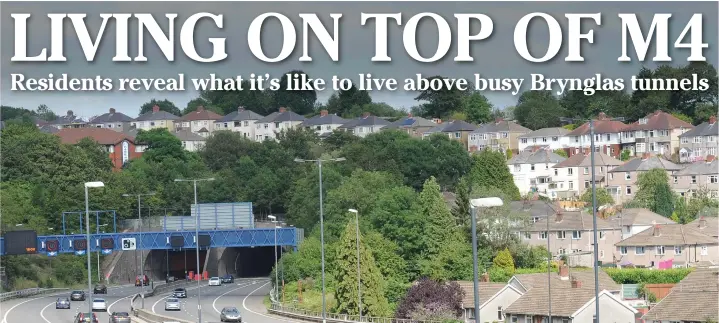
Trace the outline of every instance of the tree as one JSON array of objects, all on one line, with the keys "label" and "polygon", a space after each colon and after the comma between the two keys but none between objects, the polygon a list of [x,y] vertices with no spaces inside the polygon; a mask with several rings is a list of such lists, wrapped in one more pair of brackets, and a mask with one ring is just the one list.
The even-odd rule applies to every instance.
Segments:
[{"label": "tree", "polygon": [[672,190],[668,183],[663,183],[658,186],[655,190],[655,203],[653,204],[654,208],[652,211],[663,216],[668,218],[672,215],[674,207],[674,202],[675,198]]},{"label": "tree", "polygon": [[166,128],[156,128],[149,130],[140,130],[137,135],[136,138],[137,143],[145,144],[147,147],[143,155],[146,160],[160,162],[165,158],[175,158],[181,160],[186,160],[186,156],[185,151],[180,140],[169,132]]},{"label": "tree", "polygon": [[[597,207],[609,204],[609,205],[613,205],[615,202],[613,198],[606,189],[601,187],[596,187],[595,191]],[[593,202],[592,193],[592,189],[590,188],[585,190],[585,191],[580,198],[581,201],[587,203],[588,207],[592,208]]]},{"label": "tree", "polygon": [[[354,222],[350,221],[347,225],[338,243],[336,253],[335,280],[336,278],[335,295],[337,301],[336,312],[344,314],[359,315],[357,264],[357,243],[356,239],[357,233]],[[384,317],[389,314],[389,304],[385,296],[385,283],[372,255],[363,243],[362,233],[359,237],[360,261],[360,277],[359,281],[362,287],[362,311],[364,316]]]},{"label": "tree", "polygon": [[455,205],[451,211],[457,225],[460,225],[465,227],[469,226],[470,222],[469,217],[470,211],[469,187],[466,179],[462,179],[457,186],[456,191],[456,198]]},{"label": "tree", "polygon": [[492,113],[494,107],[488,99],[478,91],[474,91],[470,94],[462,97],[462,110],[466,117],[466,121],[476,124],[485,123],[493,120]]},{"label": "tree", "polygon": [[255,112],[261,115],[267,115],[274,111],[276,111],[277,107],[272,96],[272,91],[268,91],[252,90],[250,82],[246,80],[241,83],[242,89],[234,91],[230,90],[226,91],[222,90],[208,90],[200,92],[200,98],[204,100],[208,106],[214,106],[225,112],[221,114],[227,114],[233,111],[236,111],[239,106],[243,106],[247,110]]},{"label": "tree", "polygon": [[368,92],[364,90],[358,90],[354,84],[346,91],[341,90],[334,93],[328,100],[326,107],[329,113],[337,114],[341,116],[346,115],[352,110],[372,103],[372,100]]},{"label": "tree", "polygon": [[498,252],[493,261],[493,268],[499,268],[513,274],[515,269],[514,261],[510,252],[506,247],[504,250]]},{"label": "tree", "polygon": [[514,113],[514,117],[521,125],[530,129],[536,129],[559,126],[561,123],[559,118],[564,116],[565,112],[560,104],[558,99],[553,95],[551,91],[528,91],[523,93],[519,98]]},{"label": "tree", "polygon": [[563,149],[557,149],[553,151],[555,154],[565,158],[568,158],[568,156],[567,152]]},{"label": "tree", "polygon": [[[658,198],[657,194],[660,187],[664,185],[669,186],[669,179],[665,169],[656,168],[639,174],[636,182],[638,187],[635,197],[636,200],[641,203],[654,212],[658,209]],[[670,216],[671,212],[667,215]],[[667,198],[665,196],[661,198]]]},{"label": "tree", "polygon": [[506,164],[506,158],[502,152],[488,150],[484,150],[477,154],[473,155],[473,165],[468,178],[470,185],[481,187],[495,187],[502,191],[510,200],[520,200],[520,193]]},{"label": "tree", "polygon": [[154,106],[158,106],[160,109],[160,111],[165,111],[175,115],[180,116],[181,112],[179,108],[172,102],[166,99],[161,100],[153,99],[152,100],[143,104],[140,108],[139,114],[141,115],[146,113],[151,112]]},{"label": "tree", "polygon": [[[415,100],[423,102],[422,112],[422,116],[429,118],[440,118],[448,116],[457,111],[462,110],[465,93],[457,88],[449,89],[443,87],[437,91],[430,89],[421,91]],[[430,82],[436,79],[446,79],[446,77],[440,76],[433,76],[426,79]]]},{"label": "tree", "polygon": [[621,161],[628,161],[630,158],[631,160],[631,151],[625,149],[621,151],[620,158]]},{"label": "tree", "polygon": [[[439,282],[431,279],[423,278],[418,281],[408,290],[406,295],[398,305],[396,310],[395,317],[401,319],[416,319],[417,312],[423,309],[428,309],[434,312],[438,312],[445,315],[440,315],[433,320],[440,321],[451,319],[457,319],[461,317],[463,311],[462,300],[464,296],[464,292],[456,282]],[[443,312],[441,309],[447,309]]]},{"label": "tree", "polygon": [[301,115],[309,114],[313,111],[317,100],[317,94],[316,89],[306,90],[295,90],[286,88],[286,84],[288,84],[288,79],[298,77],[303,75],[309,77],[305,72],[298,70],[293,70],[286,73],[281,77],[281,82],[282,86],[278,90],[271,92],[272,97],[274,101],[275,106],[285,107]]},{"label": "tree", "polygon": [[494,187],[484,187],[476,185],[471,190],[470,199],[476,198],[497,197],[506,202],[502,206],[487,208],[481,208],[477,210],[477,234],[479,246],[486,248],[489,253],[488,258],[481,263],[486,263],[491,260],[491,256],[498,251],[506,248],[510,248],[519,241],[516,231],[517,227],[524,227],[530,224],[530,218],[528,213],[512,209],[506,201],[510,200],[505,193],[501,189]]}]

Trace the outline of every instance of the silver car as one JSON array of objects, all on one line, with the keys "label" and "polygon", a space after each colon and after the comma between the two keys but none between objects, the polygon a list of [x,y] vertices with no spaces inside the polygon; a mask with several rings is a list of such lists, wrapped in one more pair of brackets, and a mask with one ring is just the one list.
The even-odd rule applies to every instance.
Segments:
[{"label": "silver car", "polygon": [[242,318],[240,313],[238,309],[234,307],[226,307],[221,310],[221,313],[220,317],[222,322],[242,322]]},{"label": "silver car", "polygon": [[175,298],[168,298],[165,302],[165,311],[169,311],[173,310],[177,311],[181,310],[181,307],[179,299]]}]

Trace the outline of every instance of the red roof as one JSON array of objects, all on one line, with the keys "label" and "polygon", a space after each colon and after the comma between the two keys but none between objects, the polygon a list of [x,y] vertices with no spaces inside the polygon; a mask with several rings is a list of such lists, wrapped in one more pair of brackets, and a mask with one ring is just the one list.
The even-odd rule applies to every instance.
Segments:
[{"label": "red roof", "polygon": [[187,121],[208,120],[218,120],[223,118],[223,116],[211,111],[207,110],[202,106],[199,106],[196,110],[189,113],[185,115],[177,121]]},{"label": "red roof", "polygon": [[658,110],[653,113],[645,117],[647,123],[641,123],[638,121],[630,125],[628,130],[666,130],[680,128],[693,128],[693,125],[687,122],[677,118],[669,113],[659,110]]},{"label": "red roof", "polygon": [[[628,130],[629,126],[619,121],[613,120],[607,117],[604,113],[600,113],[594,122],[594,132],[597,134],[613,133],[617,133]],[[585,135],[590,133],[589,122],[587,122],[565,135],[568,136],[578,136]]]},{"label": "red roof", "polygon": [[123,133],[103,128],[94,128],[90,127],[88,128],[67,128],[61,129],[55,134],[61,138],[61,142],[67,144],[75,144],[85,138],[90,138],[103,145],[114,145],[123,141],[124,139],[134,143],[134,138]]}]

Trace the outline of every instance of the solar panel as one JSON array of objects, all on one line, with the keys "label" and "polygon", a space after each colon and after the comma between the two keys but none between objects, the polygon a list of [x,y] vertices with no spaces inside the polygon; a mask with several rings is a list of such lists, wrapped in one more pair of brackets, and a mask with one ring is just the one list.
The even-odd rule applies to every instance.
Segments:
[{"label": "solar panel", "polygon": [[414,124],[415,120],[412,118],[408,118],[402,122],[401,125],[404,126],[409,126],[413,124]]}]

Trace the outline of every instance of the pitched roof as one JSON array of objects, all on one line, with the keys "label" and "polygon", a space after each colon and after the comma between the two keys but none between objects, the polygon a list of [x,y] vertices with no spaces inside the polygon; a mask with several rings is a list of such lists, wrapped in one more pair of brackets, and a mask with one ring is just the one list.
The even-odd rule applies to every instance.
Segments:
[{"label": "pitched roof", "polygon": [[546,217],[548,214],[551,215],[555,213],[553,206],[547,205],[546,202],[539,200],[524,200],[520,201],[510,201],[510,209],[515,212],[527,212],[532,217]]},{"label": "pitched roof", "polygon": [[658,110],[653,113],[648,115],[642,119],[646,119],[646,123],[640,123],[641,120],[634,123],[629,126],[627,130],[660,130],[682,128],[693,128],[693,125],[674,116],[660,110]]},{"label": "pitched roof", "polygon": [[[539,315],[548,316],[550,299],[551,299],[552,315],[555,317],[570,317],[587,304],[594,299],[594,288],[573,288],[569,287],[555,288],[552,286],[551,292],[545,287],[532,288],[508,307],[506,308],[505,312],[511,314]],[[601,291],[599,295],[600,299],[613,298],[620,303],[622,303],[606,291]],[[636,312],[637,311],[625,305],[628,310]]]},{"label": "pitched roof", "polygon": [[[557,165],[553,166],[554,168],[575,167],[591,167],[591,159],[590,154],[584,154],[580,153],[572,156]],[[622,164],[621,160],[616,159],[601,152],[594,152],[595,160],[595,166],[617,166]]]},{"label": "pitched roof", "polygon": [[48,133],[53,134],[58,132],[59,130],[60,129],[55,126],[49,125],[46,124],[39,127],[39,130],[44,133]]},{"label": "pitched roof", "polygon": [[469,131],[473,131],[477,129],[477,126],[461,120],[456,120],[447,124],[442,130],[442,132],[454,132]]},{"label": "pitched roof", "polygon": [[[612,120],[605,115],[604,113],[600,113],[598,117],[594,122],[594,131],[596,134],[613,133],[618,133],[626,130],[629,126],[619,121]],[[578,136],[585,135],[590,133],[590,126],[588,121],[572,131],[566,134],[566,136]]]},{"label": "pitched roof", "polygon": [[198,106],[196,110],[188,113],[183,116],[176,121],[180,121],[178,122],[186,121],[209,120],[218,120],[224,117],[212,111],[206,109],[202,106]]},{"label": "pitched roof", "polygon": [[668,224],[660,225],[658,224],[631,236],[617,243],[616,246],[662,246],[660,245],[670,246],[715,244],[719,244],[719,240],[713,237],[707,235],[696,230],[690,226],[679,224]]},{"label": "pitched roof", "polygon": [[511,158],[506,164],[512,165],[517,164],[533,164],[548,163],[552,163],[557,164],[567,159],[556,154],[550,150],[544,149],[540,149],[533,152],[531,151],[523,151],[519,154]]},{"label": "pitched roof", "polygon": [[87,128],[67,128],[61,129],[55,134],[61,138],[61,142],[67,144],[75,144],[85,138],[90,138],[103,145],[113,145],[123,141],[124,139],[134,143],[134,138],[124,133],[115,131],[109,129],[89,127]]},{"label": "pitched roof", "polygon": [[[480,307],[488,300],[508,284],[499,283],[483,282],[479,282],[479,293]],[[457,281],[457,282],[464,292],[464,296],[462,300],[463,308],[475,308],[474,301],[474,288],[473,281]]]},{"label": "pitched roof", "polygon": [[634,158],[615,168],[608,172],[624,172],[647,171],[657,168],[664,169],[670,171],[677,171],[682,169],[682,166],[676,164],[663,158],[656,156],[643,156]]},{"label": "pitched roof", "polygon": [[699,267],[691,271],[688,275],[672,288],[673,291],[702,290],[709,291],[719,291],[719,268],[715,267]]},{"label": "pitched roof", "polygon": [[342,125],[348,122],[348,120],[340,117],[334,114],[329,114],[323,115],[321,114],[305,120],[300,126],[315,126],[324,125],[337,124]]},{"label": "pitched roof", "polygon": [[239,107],[237,110],[230,113],[215,122],[227,122],[236,121],[255,120],[259,120],[263,118],[263,116],[253,111],[244,109],[244,107]]},{"label": "pitched roof", "polygon": [[716,158],[710,162],[703,161],[699,161],[694,163],[689,164],[683,169],[679,170],[675,175],[677,176],[700,175],[719,174],[719,162]]},{"label": "pitched roof", "polygon": [[52,121],[48,122],[48,124],[53,124],[57,125],[68,124],[78,123],[82,124],[83,123],[87,123],[83,119],[75,115],[74,114],[72,110],[68,110],[66,115],[62,116],[58,116],[58,118]]},{"label": "pitched roof", "polygon": [[[530,274],[517,274],[513,276],[526,288],[529,289],[546,286],[548,285],[547,280],[547,273],[532,273]],[[594,290],[594,270],[589,268],[589,270],[570,268],[569,271],[569,276],[575,278],[583,283],[581,288],[586,289]],[[616,283],[607,273],[600,269],[598,276],[600,290],[601,289],[612,291],[617,291],[621,290],[621,285]],[[562,280],[560,275],[556,272],[551,274],[552,280],[552,287],[571,288],[571,280]]]},{"label": "pitched roof", "polygon": [[[552,214],[549,218],[549,223],[546,222],[547,218],[542,218],[533,223],[523,231],[534,232],[540,232],[547,231],[547,226],[549,227],[549,231],[585,231],[592,230],[593,228],[592,214],[580,211],[562,211],[562,214]],[[597,229],[602,230],[610,230],[614,229],[619,230],[620,226],[616,223],[599,218],[597,218]]]},{"label": "pitched roof", "polygon": [[680,137],[684,137],[707,136],[719,136],[719,126],[716,122],[712,123],[708,122],[703,122],[692,129],[678,136]]},{"label": "pitched roof", "polygon": [[710,319],[716,320],[719,319],[719,315],[717,311],[717,301],[719,298],[719,269],[715,268],[696,268],[676,285],[672,289],[669,294],[647,312],[642,318],[643,320],[682,321],[697,321],[701,322]]},{"label": "pitched roof", "polygon": [[298,121],[302,121],[307,120],[302,116],[289,110],[282,109],[278,112],[274,112],[267,116],[256,121],[256,123],[266,123],[279,122]]},{"label": "pitched roof", "polygon": [[430,120],[423,118],[410,115],[402,118],[390,124],[382,129],[398,129],[402,128],[423,127],[434,127],[438,124]]},{"label": "pitched roof", "polygon": [[130,122],[134,120],[134,119],[122,113],[116,112],[115,108],[111,108],[108,113],[103,114],[92,119],[89,123],[92,124],[108,123],[115,122]]},{"label": "pitched roof", "polygon": [[524,138],[543,137],[564,136],[570,132],[570,130],[560,127],[554,128],[544,128],[540,129],[521,135],[517,138]]},{"label": "pitched roof", "polygon": [[693,221],[687,224],[686,226],[709,236],[715,237],[719,237],[719,218],[715,216],[699,216]]},{"label": "pitched roof", "polygon": [[390,124],[390,122],[386,120],[376,116],[370,115],[365,115],[367,116],[362,116],[348,121],[338,128],[349,129],[354,128],[362,126],[374,126],[376,125],[385,126]]},{"label": "pitched roof", "polygon": [[424,132],[423,134],[430,134],[442,132],[443,130],[449,123],[440,123],[434,127]]},{"label": "pitched roof", "polygon": [[134,120],[137,121],[149,121],[170,120],[176,120],[180,119],[180,117],[168,112],[160,110],[157,111],[150,111],[144,114],[137,116],[139,117]]},{"label": "pitched roof", "polygon": [[512,121],[504,120],[499,120],[492,122],[483,124],[478,127],[473,133],[494,133],[501,132],[524,133],[528,133],[532,131]]},{"label": "pitched roof", "polygon": [[182,141],[206,141],[207,139],[188,130],[178,130],[173,133],[176,137]]},{"label": "pitched roof", "polygon": [[651,210],[644,208],[625,208],[620,211],[615,217],[612,217],[611,221],[621,223],[621,225],[642,225],[665,224],[673,224],[677,223],[670,219],[653,212]]}]

